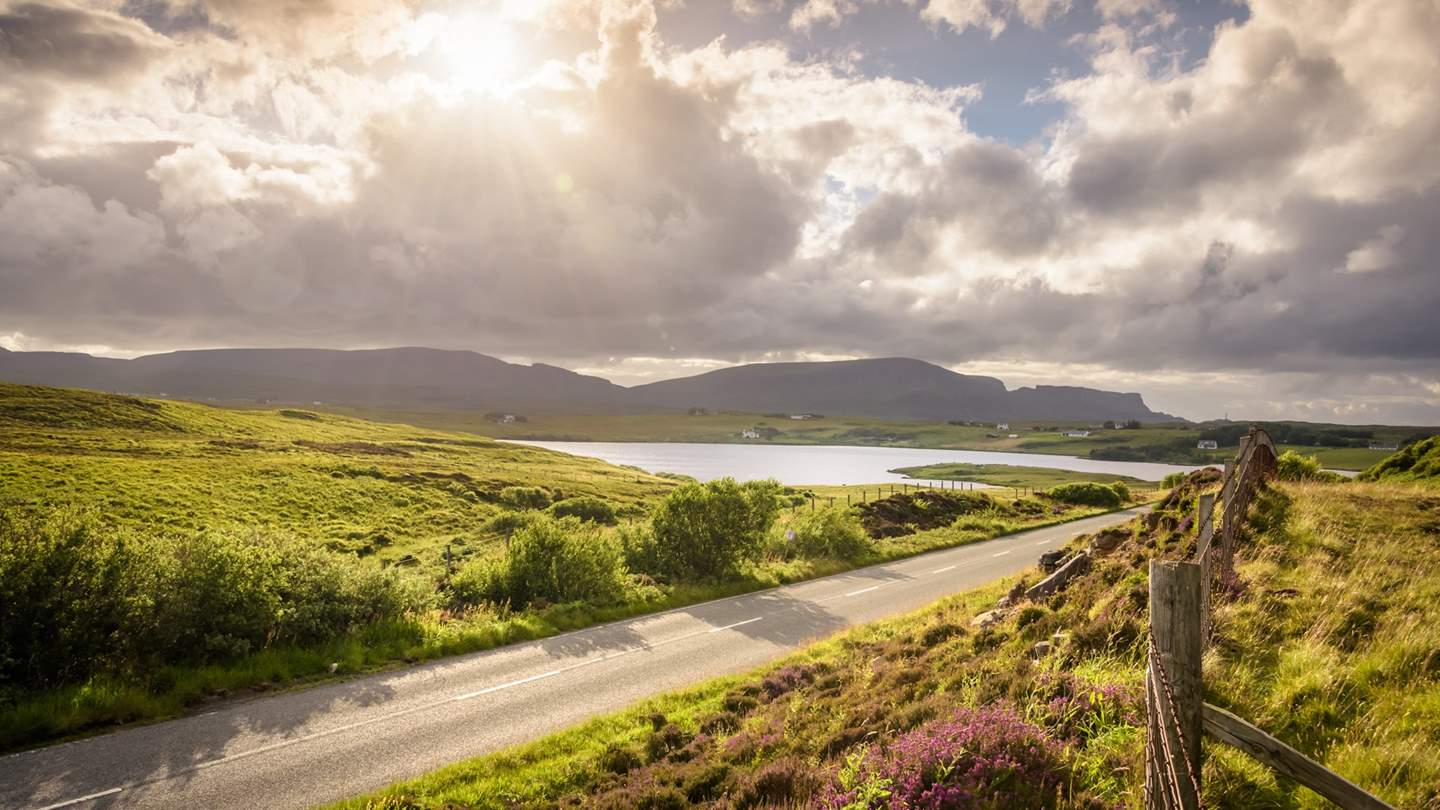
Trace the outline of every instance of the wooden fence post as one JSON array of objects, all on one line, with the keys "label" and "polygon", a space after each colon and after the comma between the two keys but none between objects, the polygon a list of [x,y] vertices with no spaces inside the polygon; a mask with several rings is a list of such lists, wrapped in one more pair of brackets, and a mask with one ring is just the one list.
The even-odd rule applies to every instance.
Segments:
[{"label": "wooden fence post", "polygon": [[1201,584],[1199,564],[1151,559],[1149,567],[1150,607],[1150,650],[1145,678],[1147,717],[1146,776],[1146,805],[1148,810],[1199,810],[1202,711],[1200,598]]},{"label": "wooden fence post", "polygon": [[1200,606],[1202,645],[1208,644],[1211,626],[1210,607],[1210,597],[1212,585],[1211,547],[1213,542],[1213,515],[1215,500],[1215,494],[1206,494],[1200,496],[1197,506],[1197,547],[1195,560],[1200,568]]}]

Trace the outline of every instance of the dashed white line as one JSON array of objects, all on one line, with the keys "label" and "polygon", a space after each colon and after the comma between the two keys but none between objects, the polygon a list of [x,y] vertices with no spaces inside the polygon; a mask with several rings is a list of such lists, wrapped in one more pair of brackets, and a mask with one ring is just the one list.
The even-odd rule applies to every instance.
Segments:
[{"label": "dashed white line", "polygon": [[120,793],[122,789],[117,787],[108,790],[95,793],[62,802],[56,803],[37,809],[40,810],[54,810]]},{"label": "dashed white line", "polygon": [[884,585],[875,585],[869,587],[849,592],[844,595],[847,597],[852,597],[877,590]]},{"label": "dashed white line", "polygon": [[1012,550],[1006,550],[1002,551],[992,554],[992,557],[999,557],[1004,556],[1011,553]]},{"label": "dashed white line", "polygon": [[930,573],[937,574],[947,572],[954,569],[958,567],[957,565],[950,565],[935,570]]},{"label": "dashed white line", "polygon": [[756,617],[747,620],[720,627],[711,628],[708,632],[710,633],[714,633],[723,631],[760,621],[764,617]]},{"label": "dashed white line", "polygon": [[488,694],[535,681],[559,675],[562,670],[553,670],[524,678],[456,696],[449,700],[453,701],[461,701]]}]

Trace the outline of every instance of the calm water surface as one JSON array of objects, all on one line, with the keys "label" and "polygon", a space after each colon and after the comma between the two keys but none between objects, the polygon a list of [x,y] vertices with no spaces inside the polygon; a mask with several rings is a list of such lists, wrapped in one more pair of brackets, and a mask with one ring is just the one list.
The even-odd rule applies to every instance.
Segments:
[{"label": "calm water surface", "polygon": [[934,449],[839,446],[756,445],[697,443],[594,442],[524,441],[519,443],[641,468],[646,471],[680,473],[705,481],[727,476],[742,480],[774,478],[784,484],[839,485],[904,481],[909,479],[888,470],[937,463],[1001,464],[1126,475],[1155,482],[1172,472],[1188,472],[1196,467],[1140,462],[1107,461],[1057,455]]}]

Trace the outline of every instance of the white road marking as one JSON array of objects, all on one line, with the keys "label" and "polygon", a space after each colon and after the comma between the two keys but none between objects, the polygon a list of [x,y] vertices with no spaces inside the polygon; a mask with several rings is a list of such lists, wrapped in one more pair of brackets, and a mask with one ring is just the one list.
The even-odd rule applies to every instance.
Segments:
[{"label": "white road marking", "polygon": [[933,574],[938,574],[946,572],[955,569],[958,565],[952,565],[944,567],[932,571]]},{"label": "white road marking", "polygon": [[502,684],[497,685],[453,697],[451,701],[460,701],[499,691],[560,674],[562,670],[552,670],[546,672]]},{"label": "white road marking", "polygon": [[764,617],[756,617],[747,620],[724,626],[712,628],[707,632],[714,633],[723,631],[760,621]]},{"label": "white road marking", "polygon": [[993,557],[1000,557],[1011,553],[1012,550],[1004,550],[991,555]]},{"label": "white road marking", "polygon": [[112,789],[87,795],[66,801],[53,804],[37,809],[39,810],[57,810],[61,808],[101,798],[120,793],[122,789],[117,787]]},{"label": "white road marking", "polygon": [[882,584],[873,586],[846,593],[845,597],[851,597],[874,591],[884,586]]}]

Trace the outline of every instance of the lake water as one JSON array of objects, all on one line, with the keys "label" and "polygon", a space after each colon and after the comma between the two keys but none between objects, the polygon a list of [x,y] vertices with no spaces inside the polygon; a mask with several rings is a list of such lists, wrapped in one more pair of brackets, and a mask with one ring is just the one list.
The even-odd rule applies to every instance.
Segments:
[{"label": "lake water", "polygon": [[1107,461],[1057,455],[937,449],[841,446],[754,445],[705,443],[588,442],[523,441],[518,443],[601,459],[609,463],[634,466],[652,473],[665,472],[684,474],[705,481],[727,476],[742,480],[774,478],[783,484],[841,485],[906,481],[913,480],[888,471],[895,468],[944,463],[1001,464],[1125,475],[1156,482],[1170,472],[1188,472],[1196,467],[1140,462]]}]

